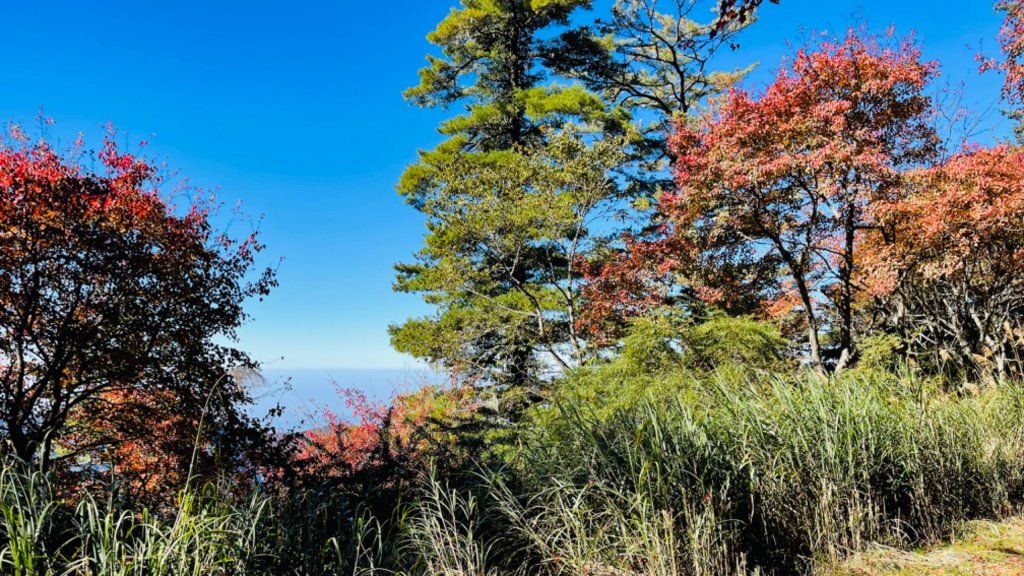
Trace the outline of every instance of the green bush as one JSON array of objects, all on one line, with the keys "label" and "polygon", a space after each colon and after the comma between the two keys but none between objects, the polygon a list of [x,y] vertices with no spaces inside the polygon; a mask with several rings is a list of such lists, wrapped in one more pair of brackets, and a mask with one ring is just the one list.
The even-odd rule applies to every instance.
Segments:
[{"label": "green bush", "polygon": [[787,342],[774,324],[758,321],[748,317],[733,317],[715,311],[700,320],[663,310],[636,318],[632,321],[627,334],[623,340],[621,354],[612,364],[635,374],[651,374],[684,368],[692,370],[709,371],[730,369],[755,370],[775,370],[783,367]]}]

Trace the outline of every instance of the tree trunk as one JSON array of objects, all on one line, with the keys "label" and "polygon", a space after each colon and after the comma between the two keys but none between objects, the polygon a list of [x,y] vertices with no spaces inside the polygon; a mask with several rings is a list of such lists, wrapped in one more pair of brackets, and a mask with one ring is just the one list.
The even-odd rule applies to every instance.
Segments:
[{"label": "tree trunk", "polygon": [[808,338],[810,359],[811,363],[815,370],[821,372],[823,368],[821,357],[821,350],[818,332],[813,313],[807,314],[808,326]]},{"label": "tree trunk", "polygon": [[8,421],[8,437],[10,444],[15,456],[26,463],[30,463],[35,455],[36,447],[36,443],[28,438],[16,423],[13,425]]},{"label": "tree trunk", "polygon": [[852,279],[854,263],[854,255],[857,214],[856,205],[850,202],[845,219],[844,226],[845,241],[843,258],[839,269],[840,290],[838,306],[840,314],[840,356],[836,368],[837,373],[844,369],[853,358],[853,316],[852,312],[853,298],[853,283]]},{"label": "tree trunk", "polygon": [[823,371],[823,367],[821,357],[821,347],[818,332],[818,328],[813,306],[813,302],[803,274],[796,272],[796,267],[791,262],[790,266],[800,297],[805,309],[805,317],[808,327],[808,338],[810,361],[815,370],[819,373]]}]

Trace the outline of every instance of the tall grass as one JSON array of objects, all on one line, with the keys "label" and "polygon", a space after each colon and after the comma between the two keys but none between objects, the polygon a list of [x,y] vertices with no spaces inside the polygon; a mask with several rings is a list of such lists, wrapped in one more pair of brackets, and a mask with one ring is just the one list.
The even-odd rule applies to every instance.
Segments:
[{"label": "tall grass", "polygon": [[0,466],[0,573],[21,576],[321,575],[500,576],[510,575],[679,576],[804,574],[874,542],[903,547],[942,538],[966,519],[1001,517],[1018,511],[1024,500],[1024,393],[1010,386],[967,397],[952,396],[913,378],[865,374],[825,383],[816,379],[766,378],[756,382],[729,377],[687,379],[675,375],[674,386],[650,386],[648,392],[610,397],[575,393],[570,381],[556,402],[540,410],[517,446],[505,449],[517,455],[503,470],[481,470],[474,483],[431,476],[394,504],[395,514],[374,515],[360,501],[313,488],[260,489],[240,498],[237,485],[213,484],[184,491],[171,511],[121,510],[111,497],[83,495],[75,505],[56,499],[45,476],[9,461]]},{"label": "tall grass", "polygon": [[813,377],[800,381],[773,379],[760,383],[724,378],[711,379],[674,397],[650,398],[608,413],[564,398],[525,452],[521,469],[532,492],[527,498],[508,490],[500,492],[502,504],[521,534],[562,574],[740,574],[756,569],[783,574],[811,571],[813,560],[834,560],[873,541],[899,546],[941,538],[964,519],[998,517],[1016,510],[1024,489],[1024,397],[1016,389],[993,390],[974,398],[954,398],[913,379],[862,375],[824,384]]},{"label": "tall grass", "polygon": [[376,573],[375,563],[381,552],[378,524],[364,515],[338,524],[333,532],[324,529],[329,516],[346,513],[337,499],[338,509],[306,507],[258,492],[240,499],[230,486],[213,483],[182,492],[171,514],[119,510],[112,499],[100,500],[87,493],[74,505],[54,499],[46,477],[22,464],[6,461],[0,471],[0,573],[21,576],[234,576],[284,574],[309,575],[348,575]]},{"label": "tall grass", "polygon": [[490,565],[489,559],[493,545],[482,540],[478,530],[482,517],[478,501],[474,494],[450,489],[432,475],[424,483],[424,489],[403,540],[404,549],[409,559],[415,559],[411,567],[415,572],[440,576],[489,576],[497,573]]},{"label": "tall grass", "polygon": [[27,576],[45,573],[55,540],[52,533],[60,523],[53,521],[53,516],[59,512],[52,499],[49,486],[38,474],[26,473],[18,466],[3,466],[0,470],[0,536],[5,544],[0,550],[0,566],[5,574],[16,576]]}]

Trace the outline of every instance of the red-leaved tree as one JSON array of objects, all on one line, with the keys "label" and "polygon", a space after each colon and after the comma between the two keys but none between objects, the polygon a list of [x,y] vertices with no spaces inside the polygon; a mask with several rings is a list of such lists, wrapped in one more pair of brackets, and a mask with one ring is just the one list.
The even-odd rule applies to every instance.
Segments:
[{"label": "red-leaved tree", "polygon": [[[178,454],[170,466],[188,470],[200,416],[204,417],[203,454],[216,454],[231,469],[237,467],[243,444],[266,438],[238,407],[249,395],[232,374],[233,368],[256,366],[244,353],[226,344],[246,317],[242,305],[249,297],[265,295],[274,282],[272,271],[254,271],[254,256],[262,248],[254,234],[237,241],[215,231],[210,219],[212,204],[197,197],[187,209],[177,209],[160,190],[163,183],[155,166],[116,147],[111,133],[98,153],[84,152],[80,146],[60,152],[44,141],[32,142],[15,128],[0,147],[0,433],[14,455],[47,466],[55,459],[70,463],[92,462],[95,466],[68,466],[64,469],[111,470],[109,457],[132,443],[140,447],[174,447]],[[174,439],[160,437],[163,433],[180,435]]]},{"label": "red-leaved tree", "polygon": [[[922,61],[920,51],[911,39],[877,38],[851,28],[843,38],[825,38],[815,47],[798,51],[761,95],[735,89],[693,123],[680,123],[672,142],[676,154],[675,177],[678,189],[660,197],[657,217],[665,222],[659,233],[641,246],[645,253],[661,253],[660,270],[676,270],[687,290],[702,302],[727,308],[755,300],[762,315],[795,315],[807,333],[809,363],[820,368],[826,363],[820,333],[834,331],[836,344],[831,351],[837,369],[847,364],[856,350],[854,307],[857,292],[863,288],[858,279],[857,251],[863,235],[877,232],[870,205],[904,195],[904,171],[933,158],[938,140],[929,120],[931,103],[924,90],[936,73],[936,64]],[[600,301],[618,296],[614,290],[603,294],[588,293],[597,308],[617,309]],[[604,267],[591,277],[597,279],[615,268]]]},{"label": "red-leaved tree", "polygon": [[469,454],[460,452],[460,444],[466,440],[456,436],[455,426],[473,418],[479,407],[472,387],[441,388],[426,386],[414,392],[396,395],[388,404],[373,401],[357,390],[344,389],[338,390],[351,417],[344,417],[330,409],[323,409],[323,424],[303,434],[294,462],[301,475],[317,483],[325,482],[346,485],[349,490],[382,492],[398,490],[433,466],[439,470],[458,470],[468,463]]},{"label": "red-leaved tree", "polygon": [[999,33],[998,39],[1003,56],[1002,60],[980,57],[982,71],[991,70],[998,70],[1005,74],[1003,93],[1004,98],[1014,105],[1024,104],[1024,3],[1020,0],[1000,0],[994,7],[1005,14],[1003,24]]}]

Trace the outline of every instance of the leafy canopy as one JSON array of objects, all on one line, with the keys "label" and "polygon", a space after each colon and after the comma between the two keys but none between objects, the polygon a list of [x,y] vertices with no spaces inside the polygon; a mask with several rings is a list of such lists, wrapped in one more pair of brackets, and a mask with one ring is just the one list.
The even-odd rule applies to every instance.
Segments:
[{"label": "leafy canopy", "polygon": [[[184,431],[195,444],[195,419],[205,412],[209,423],[207,440],[217,436],[227,458],[231,443],[253,441],[258,435],[253,423],[235,408],[248,395],[229,370],[255,365],[246,355],[224,342],[247,317],[241,306],[248,298],[267,294],[275,279],[270,269],[253,275],[255,255],[263,248],[254,233],[239,241],[215,232],[209,218],[213,204],[197,199],[185,212],[170,204],[160,191],[161,180],[155,167],[139,157],[118,150],[111,134],[98,154],[85,153],[80,146],[62,154],[44,141],[33,143],[15,128],[12,137],[0,145],[0,429],[16,455],[28,461],[37,455],[45,465],[53,458],[74,459],[152,434],[154,425],[179,413],[188,415]],[[54,443],[63,442],[59,455]]]}]

